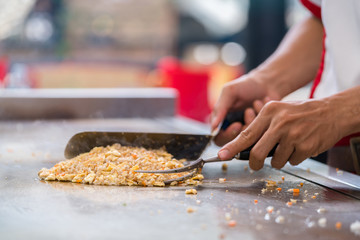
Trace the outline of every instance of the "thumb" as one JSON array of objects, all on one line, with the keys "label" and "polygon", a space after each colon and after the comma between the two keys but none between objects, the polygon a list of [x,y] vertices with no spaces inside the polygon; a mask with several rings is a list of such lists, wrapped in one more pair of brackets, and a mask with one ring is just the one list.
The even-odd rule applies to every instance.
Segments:
[{"label": "thumb", "polygon": [[211,117],[211,128],[212,130],[216,129],[223,120],[224,120],[227,113],[231,107],[233,100],[234,99],[230,99],[230,96],[222,94],[221,93],[220,97],[214,107]]}]

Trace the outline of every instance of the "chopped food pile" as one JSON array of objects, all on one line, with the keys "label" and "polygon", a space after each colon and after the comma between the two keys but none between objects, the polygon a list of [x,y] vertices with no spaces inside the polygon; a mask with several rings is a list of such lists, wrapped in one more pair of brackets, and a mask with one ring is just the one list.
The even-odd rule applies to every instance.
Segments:
[{"label": "chopped food pile", "polygon": [[[122,146],[119,144],[113,144],[112,146],[102,147],[95,147],[90,152],[81,154],[78,156],[68,160],[62,161],[49,169],[44,168],[40,170],[38,174],[40,179],[48,181],[70,181],[76,183],[84,183],[100,185],[122,185],[159,186],[165,186],[164,181],[175,179],[189,174],[189,172],[170,174],[138,173],[134,172],[136,170],[165,170],[177,168],[185,166],[181,161],[176,159],[169,153],[163,149],[149,150],[137,147]],[[185,180],[185,184],[190,185],[196,185],[204,178],[200,173],[191,179]],[[172,182],[171,186],[179,183],[177,182]]]}]

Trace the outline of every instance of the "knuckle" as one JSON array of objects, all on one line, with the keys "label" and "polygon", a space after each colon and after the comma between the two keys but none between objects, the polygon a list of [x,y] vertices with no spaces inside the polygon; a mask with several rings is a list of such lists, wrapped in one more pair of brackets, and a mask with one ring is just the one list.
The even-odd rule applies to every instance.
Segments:
[{"label": "knuckle", "polygon": [[[226,83],[222,88],[220,92],[220,95],[219,99],[221,99],[226,98],[229,94],[230,89],[231,91],[231,86],[230,88],[229,83]],[[219,102],[219,101],[220,100],[216,101]]]},{"label": "knuckle", "polygon": [[295,147],[297,153],[302,155],[311,152],[311,148],[305,144],[300,144]]},{"label": "knuckle", "polygon": [[289,130],[288,135],[289,140],[290,138],[289,142],[290,141],[298,140],[302,135],[302,133],[300,129],[296,128],[293,128]]},{"label": "knuckle", "polygon": [[290,120],[290,116],[287,111],[283,110],[281,111],[279,111],[277,115],[277,117],[283,121],[284,122],[288,122]]},{"label": "knuckle", "polygon": [[239,134],[237,138],[240,140],[244,140],[245,142],[248,141],[252,140],[253,134],[251,130],[248,129],[250,128],[247,128],[245,129]]},{"label": "knuckle", "polygon": [[225,83],[222,89],[221,93],[224,94],[222,93],[226,94],[233,93],[235,90],[234,86],[235,82],[233,81]]},{"label": "knuckle", "polygon": [[263,110],[266,113],[271,113],[275,111],[277,108],[278,110],[278,108],[281,103],[278,101],[270,101],[264,105]]}]

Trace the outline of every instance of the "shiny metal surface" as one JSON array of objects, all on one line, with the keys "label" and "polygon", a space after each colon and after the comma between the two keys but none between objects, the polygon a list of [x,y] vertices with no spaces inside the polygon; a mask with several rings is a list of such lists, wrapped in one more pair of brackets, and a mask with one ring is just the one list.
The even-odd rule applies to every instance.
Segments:
[{"label": "shiny metal surface", "polygon": [[177,94],[176,90],[169,88],[141,88],[83,89],[71,89],[0,89],[0,120],[23,120],[50,119],[99,118],[118,118],[141,117],[147,118],[164,117],[173,117],[175,114],[175,107]]},{"label": "shiny metal surface", "polygon": [[[207,130],[200,125],[181,119],[159,119],[155,120],[137,119],[108,119],[106,120],[90,120],[18,122],[0,122],[0,239],[68,239],[72,238],[83,239],[359,239],[350,230],[350,224],[360,219],[360,200],[336,190],[337,187],[347,186],[355,193],[358,186],[349,185],[327,177],[323,174],[316,174],[314,170],[322,172],[321,167],[317,166],[309,172],[305,169],[286,166],[286,172],[273,169],[267,165],[261,171],[253,172],[247,168],[247,162],[239,161],[228,162],[228,171],[221,171],[222,163],[207,164],[203,170],[205,181],[201,186],[197,186],[198,195],[185,195],[185,190],[192,187],[169,187],[163,188],[98,186],[60,182],[45,182],[37,180],[37,172],[43,167],[51,167],[57,162],[64,159],[63,152],[68,139],[78,131],[149,131],[206,134]],[[276,191],[261,193],[267,179],[280,181],[283,175],[285,179],[281,192]],[[301,182],[305,183],[297,197],[285,190],[291,188],[296,188]],[[211,145],[203,157],[214,155],[217,149]],[[327,219],[326,227],[319,226],[318,220],[323,217]],[[289,207],[285,204],[292,199],[297,199],[297,203]],[[236,226],[228,227],[229,218],[236,220]],[[337,231],[334,224],[338,221],[342,222],[342,228]],[[269,215],[265,209],[272,205],[274,209]],[[218,178],[226,178],[226,183],[219,183]],[[323,213],[317,213],[320,207],[327,210]],[[192,214],[186,211],[189,207],[195,210]],[[317,185],[319,179],[327,184]],[[359,184],[360,178],[353,175]],[[280,220],[279,216],[283,216],[283,224]],[[310,159],[307,164],[312,166]],[[303,198],[309,201],[302,202]],[[255,198],[259,203],[254,203]]]}]

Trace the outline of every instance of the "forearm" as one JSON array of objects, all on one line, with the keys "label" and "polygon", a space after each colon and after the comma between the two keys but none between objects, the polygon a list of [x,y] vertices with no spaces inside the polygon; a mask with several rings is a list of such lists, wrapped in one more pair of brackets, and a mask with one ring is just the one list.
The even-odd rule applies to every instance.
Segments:
[{"label": "forearm", "polygon": [[330,109],[333,113],[333,119],[337,122],[336,126],[338,127],[337,131],[341,133],[342,137],[355,133],[360,132],[360,85],[324,99],[328,104]]},{"label": "forearm", "polygon": [[287,34],[275,52],[261,65],[250,73],[256,81],[263,85],[270,91],[270,95],[276,95],[280,99],[292,92],[312,81],[315,77],[321,60],[323,29],[322,23],[314,17],[309,17],[292,28]]}]

